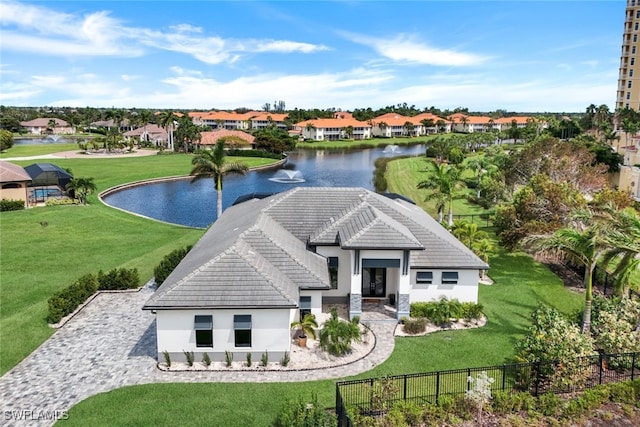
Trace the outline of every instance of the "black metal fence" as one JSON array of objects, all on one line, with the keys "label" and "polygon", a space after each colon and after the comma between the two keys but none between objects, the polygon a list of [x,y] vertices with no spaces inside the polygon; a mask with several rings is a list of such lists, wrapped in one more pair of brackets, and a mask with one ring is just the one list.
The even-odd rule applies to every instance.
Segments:
[{"label": "black metal fence", "polygon": [[400,401],[411,401],[419,404],[424,403],[438,404],[442,396],[454,397],[465,393],[473,387],[468,378],[475,378],[483,372],[495,380],[491,385],[492,392],[499,391],[512,392],[527,391],[536,396],[550,392],[558,394],[582,391],[600,384],[636,379],[640,373],[640,352],[615,354],[602,354],[565,361],[546,361],[475,368],[471,368],[346,381],[336,383],[336,411],[339,426],[351,426],[349,411],[356,411],[362,415],[375,416],[383,414]]},{"label": "black metal fence", "polygon": [[[454,221],[457,220],[465,220],[471,223],[477,224],[478,226],[485,227],[489,227],[493,225],[492,219],[494,214],[492,211],[491,213],[473,214],[458,215],[454,214],[453,217]],[[446,212],[443,219],[446,222]]]}]

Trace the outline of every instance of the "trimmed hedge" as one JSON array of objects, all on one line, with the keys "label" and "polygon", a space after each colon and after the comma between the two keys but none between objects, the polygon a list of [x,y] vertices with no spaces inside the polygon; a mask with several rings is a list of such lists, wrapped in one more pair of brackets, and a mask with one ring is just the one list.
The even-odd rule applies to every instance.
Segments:
[{"label": "trimmed hedge", "polygon": [[456,299],[450,300],[443,297],[438,301],[412,303],[410,307],[410,314],[412,318],[424,318],[437,325],[441,325],[449,323],[453,319],[457,320],[464,319],[469,321],[474,320],[479,320],[482,316],[483,305],[469,302],[461,303]]},{"label": "trimmed hedge", "polygon": [[1,199],[0,202],[0,211],[12,211],[21,210],[25,209],[25,202],[22,200],[15,200]]},{"label": "trimmed hedge", "polygon": [[279,153],[270,153],[266,151],[260,150],[249,150],[231,149],[225,151],[226,155],[230,156],[247,157],[253,157],[266,158],[277,159],[279,160],[283,158],[283,155]]},{"label": "trimmed hedge", "polygon": [[137,269],[126,269],[114,269],[105,274],[101,269],[98,273],[97,279],[99,283],[99,290],[121,290],[138,288],[140,285],[140,281]]},{"label": "trimmed hedge", "polygon": [[163,259],[154,269],[154,275],[157,286],[161,285],[191,249],[192,247],[190,244],[189,246],[175,250],[166,255]]},{"label": "trimmed hedge", "polygon": [[93,274],[88,274],[77,279],[74,283],[58,292],[48,300],[49,312],[46,320],[50,323],[58,323],[64,317],[71,313],[81,304],[98,290],[99,284],[96,278]]},{"label": "trimmed hedge", "polygon": [[139,287],[140,281],[137,269],[126,269],[114,269],[105,274],[100,270],[97,276],[90,273],[79,278],[72,284],[53,295],[48,301],[48,312],[47,321],[52,324],[58,323],[63,318],[73,312],[78,306],[82,304],[92,295],[99,290],[115,290],[130,289]]}]

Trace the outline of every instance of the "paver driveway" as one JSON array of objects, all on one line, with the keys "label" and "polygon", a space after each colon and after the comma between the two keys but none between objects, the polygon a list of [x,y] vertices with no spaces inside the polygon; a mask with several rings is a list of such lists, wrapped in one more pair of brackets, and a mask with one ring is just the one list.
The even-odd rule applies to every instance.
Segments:
[{"label": "paver driveway", "polygon": [[[376,337],[376,347],[367,357],[351,364],[332,368],[304,371],[233,372],[229,371],[205,372],[166,372],[156,369],[155,348],[155,315],[141,309],[154,290],[148,284],[136,293],[104,293],[99,295],[71,320],[17,366],[0,378],[0,425],[52,425],[56,420],[37,418],[50,418],[56,415],[61,416],[75,404],[93,395],[128,385],[161,382],[281,382],[339,378],[366,371],[384,361],[393,351],[394,339],[393,332],[395,327],[394,323],[369,321],[370,326]],[[27,417],[26,421],[15,421],[19,416]]]}]

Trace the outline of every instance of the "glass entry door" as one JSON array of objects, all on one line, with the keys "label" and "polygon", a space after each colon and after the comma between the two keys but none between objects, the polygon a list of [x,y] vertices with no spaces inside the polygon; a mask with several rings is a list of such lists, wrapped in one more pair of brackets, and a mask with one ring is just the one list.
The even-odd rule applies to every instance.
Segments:
[{"label": "glass entry door", "polygon": [[362,297],[384,297],[386,293],[386,268],[363,268],[362,281]]}]

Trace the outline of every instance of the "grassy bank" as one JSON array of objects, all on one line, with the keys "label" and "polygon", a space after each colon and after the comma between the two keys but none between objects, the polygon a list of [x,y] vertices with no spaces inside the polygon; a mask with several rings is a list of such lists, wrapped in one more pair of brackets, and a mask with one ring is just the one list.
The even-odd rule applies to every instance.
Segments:
[{"label": "grassy bank", "polygon": [[[18,363],[54,332],[45,321],[48,298],[58,290],[68,285],[81,275],[119,267],[138,268],[141,279],[145,281],[152,277],[152,268],[171,250],[193,243],[203,234],[202,230],[174,226],[141,218],[108,207],[97,201],[97,193],[89,197],[89,206],[38,207],[21,211],[0,213],[0,263],[2,267],[0,309],[0,371],[2,375]],[[46,161],[71,169],[75,176],[94,177],[98,192],[115,185],[147,178],[188,174],[191,167],[191,155],[178,154],[158,156],[105,159],[54,159]],[[254,158],[232,158],[252,166],[269,163],[274,160]],[[32,164],[32,160],[15,162],[22,165]]]},{"label": "grassy bank", "polygon": [[433,136],[420,136],[422,137],[409,138],[405,137],[401,138],[376,138],[365,140],[349,140],[327,141],[310,141],[298,142],[295,148],[306,149],[340,150],[343,149],[359,149],[381,147],[388,145],[400,145],[398,146],[421,144],[426,143],[435,137]]},{"label": "grassy bank", "polygon": [[11,148],[5,151],[0,152],[0,159],[28,156],[36,156],[49,154],[66,151],[79,150],[78,145],[74,143],[64,143],[60,144],[33,144],[15,145]]}]

